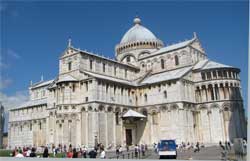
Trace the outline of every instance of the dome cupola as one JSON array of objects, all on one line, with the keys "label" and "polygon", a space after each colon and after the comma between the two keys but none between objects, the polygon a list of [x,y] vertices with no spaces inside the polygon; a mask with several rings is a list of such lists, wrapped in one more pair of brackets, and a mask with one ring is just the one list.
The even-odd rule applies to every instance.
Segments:
[{"label": "dome cupola", "polygon": [[162,41],[158,39],[157,38],[153,33],[141,24],[141,19],[137,17],[134,20],[134,26],[128,30],[122,38],[120,42],[116,47],[115,49],[116,51],[116,55],[122,54],[123,53],[128,52],[132,50],[141,49],[155,49],[163,47],[164,45]]}]

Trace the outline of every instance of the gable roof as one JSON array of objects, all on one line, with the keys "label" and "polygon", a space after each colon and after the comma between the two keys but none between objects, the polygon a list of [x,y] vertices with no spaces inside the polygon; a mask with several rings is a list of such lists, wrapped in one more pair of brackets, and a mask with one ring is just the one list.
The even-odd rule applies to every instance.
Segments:
[{"label": "gable roof", "polygon": [[80,72],[82,72],[96,78],[107,80],[120,83],[130,85],[136,85],[131,81],[130,81],[118,78],[108,76],[100,74],[87,71],[83,70]]},{"label": "gable roof", "polygon": [[178,49],[183,48],[187,46],[196,40],[198,39],[195,37],[189,40],[184,41],[176,44],[171,45],[161,48],[158,50],[154,52],[153,52],[148,56],[141,58],[142,59],[146,59],[146,58],[154,56],[160,54],[172,51]]},{"label": "gable roof", "polygon": [[58,79],[56,83],[64,82],[75,81],[79,81],[77,79],[70,75],[65,75],[63,76],[62,76]]},{"label": "gable roof", "polygon": [[47,104],[47,98],[43,98],[43,99],[30,100],[26,102],[25,102],[19,106],[15,107],[9,110],[21,109],[19,108],[25,108],[33,106],[44,105],[42,104]]},{"label": "gable roof", "polygon": [[145,118],[146,116],[133,110],[130,109],[121,117],[126,118],[132,117],[137,118]]},{"label": "gable roof", "polygon": [[188,67],[179,68],[177,69],[168,71],[155,74],[152,75],[146,78],[142,81],[141,80],[141,84],[148,84],[160,82],[170,80],[181,78],[183,76],[192,69],[192,66],[188,66]]},{"label": "gable roof", "polygon": [[50,84],[55,80],[53,79],[46,81],[41,81],[32,85],[31,84],[31,89],[37,88],[40,87],[46,86]]},{"label": "gable roof", "polygon": [[197,63],[193,68],[193,70],[206,70],[210,69],[225,68],[233,68],[238,69],[236,68],[235,67],[223,64],[213,61],[206,59],[204,60],[202,60]]}]

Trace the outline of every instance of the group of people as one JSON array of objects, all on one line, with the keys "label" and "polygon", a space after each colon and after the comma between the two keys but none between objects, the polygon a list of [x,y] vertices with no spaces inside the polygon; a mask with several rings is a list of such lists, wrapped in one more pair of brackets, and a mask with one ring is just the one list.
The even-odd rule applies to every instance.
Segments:
[{"label": "group of people", "polygon": [[[57,154],[61,153],[61,157],[74,158],[96,158],[99,151],[100,158],[106,158],[105,150],[104,149],[104,145],[100,144],[99,145],[89,149],[85,146],[78,148],[73,148],[71,144],[70,146],[69,144],[68,149],[66,145],[65,145],[62,147],[59,143],[58,147],[55,147],[53,144],[51,148],[45,147],[44,146],[43,151],[37,152],[37,148],[33,147],[22,147],[24,148],[18,147],[20,148],[15,147],[15,148],[12,152],[12,157],[41,157],[45,158],[52,157],[57,157]],[[50,150],[50,154],[49,152]]]},{"label": "group of people", "polygon": [[[36,150],[36,148],[34,147],[30,148],[32,147],[22,147],[24,148],[18,147],[20,148],[15,147],[15,148],[12,152],[12,157],[37,157]],[[47,146],[44,150],[42,157],[43,156],[45,158],[49,157],[49,154]]]},{"label": "group of people", "polygon": [[196,144],[192,143],[187,142],[189,143],[182,142],[178,147],[180,151],[183,151],[193,149],[195,153],[200,151],[202,147],[203,149],[205,147],[204,143],[196,142]]}]

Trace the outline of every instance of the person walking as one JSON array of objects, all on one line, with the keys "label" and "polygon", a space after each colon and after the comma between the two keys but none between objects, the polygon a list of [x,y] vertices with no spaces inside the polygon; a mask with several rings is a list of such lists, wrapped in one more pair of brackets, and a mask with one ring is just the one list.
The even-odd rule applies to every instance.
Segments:
[{"label": "person walking", "polygon": [[48,148],[46,146],[43,153],[43,158],[48,158],[49,157]]}]

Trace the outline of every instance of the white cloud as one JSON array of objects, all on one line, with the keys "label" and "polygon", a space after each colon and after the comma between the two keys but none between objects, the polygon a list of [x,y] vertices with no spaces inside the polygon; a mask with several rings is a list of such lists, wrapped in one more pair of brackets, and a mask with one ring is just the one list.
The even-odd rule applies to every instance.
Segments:
[{"label": "white cloud", "polygon": [[17,91],[15,94],[11,95],[7,95],[1,92],[0,93],[0,101],[1,101],[3,106],[5,107],[5,111],[9,110],[8,109],[16,107],[20,105],[26,101],[27,101],[29,97],[28,95],[28,91],[24,90],[25,91]]},{"label": "white cloud", "polygon": [[0,90],[8,87],[12,82],[12,80],[10,79],[3,79],[1,80],[0,78]]}]

